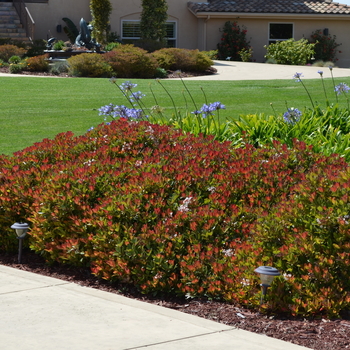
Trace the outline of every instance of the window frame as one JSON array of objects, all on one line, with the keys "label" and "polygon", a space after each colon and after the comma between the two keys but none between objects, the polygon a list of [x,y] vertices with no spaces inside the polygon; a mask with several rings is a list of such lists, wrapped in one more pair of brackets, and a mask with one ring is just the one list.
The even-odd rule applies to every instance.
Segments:
[{"label": "window frame", "polygon": [[[140,25],[140,20],[132,20],[127,19],[125,20],[121,20],[121,40],[124,42],[128,42],[133,43],[137,41],[138,40],[140,40],[141,36],[125,36],[124,33],[124,24],[127,23],[136,23]],[[177,21],[175,20],[168,20],[170,21],[166,21],[166,25],[173,24],[173,30],[174,36],[172,37],[166,37],[167,42],[174,42],[175,44],[170,46],[172,47],[176,47],[177,39]],[[137,34],[137,29],[136,31],[134,30]]]},{"label": "window frame", "polygon": [[[276,43],[276,42],[280,41],[284,41],[288,40],[292,38],[294,38],[294,23],[292,22],[269,22],[268,33],[268,44]],[[271,38],[271,25],[276,25],[274,24],[281,25],[290,25],[292,26],[291,30],[291,34],[292,36],[288,38],[275,38],[277,39]]]}]

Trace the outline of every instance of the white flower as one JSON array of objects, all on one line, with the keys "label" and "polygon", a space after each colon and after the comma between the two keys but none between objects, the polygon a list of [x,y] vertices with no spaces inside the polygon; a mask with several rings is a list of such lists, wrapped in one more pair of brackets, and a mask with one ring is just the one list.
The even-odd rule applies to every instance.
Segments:
[{"label": "white flower", "polygon": [[191,203],[192,199],[192,197],[186,197],[183,202],[179,207],[178,210],[182,212],[186,212],[189,211],[188,205]]},{"label": "white flower", "polygon": [[216,189],[216,187],[212,186],[208,188],[208,191],[212,193],[214,193]]},{"label": "white flower", "polygon": [[225,250],[225,249],[221,251],[225,254],[223,255],[230,257],[234,255],[234,251],[231,249],[227,249]]}]

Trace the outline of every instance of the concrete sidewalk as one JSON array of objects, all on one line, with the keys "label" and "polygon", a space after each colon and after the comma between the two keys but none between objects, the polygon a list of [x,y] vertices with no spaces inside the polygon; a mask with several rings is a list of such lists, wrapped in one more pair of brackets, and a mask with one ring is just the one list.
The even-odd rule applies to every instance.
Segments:
[{"label": "concrete sidewalk", "polygon": [[[323,78],[331,78],[331,73],[329,67],[298,66],[288,65],[282,65],[262,63],[228,61],[227,61],[214,61],[214,66],[217,70],[217,74],[204,76],[188,78],[183,78],[186,80],[250,80],[259,80],[284,79],[292,80],[295,73],[302,73],[302,79],[320,79],[319,71],[323,71]],[[333,68],[333,78],[350,77],[350,68]]]},{"label": "concrete sidewalk", "polygon": [[48,349],[53,350],[77,349],[92,350],[128,350],[135,349],[166,350],[282,350],[308,349],[290,343],[238,329],[177,311],[127,298],[116,294],[101,291],[60,280],[0,265],[0,348],[10,350]]}]

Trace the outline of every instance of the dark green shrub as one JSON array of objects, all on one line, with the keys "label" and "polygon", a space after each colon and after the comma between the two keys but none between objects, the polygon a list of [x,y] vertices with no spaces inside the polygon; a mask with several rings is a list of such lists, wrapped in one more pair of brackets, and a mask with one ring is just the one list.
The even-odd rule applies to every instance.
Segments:
[{"label": "dark green shrub", "polygon": [[13,56],[18,56],[22,57],[26,52],[26,49],[18,47],[14,45],[6,45],[8,44],[0,46],[0,59],[1,59],[6,62]]},{"label": "dark green shrub", "polygon": [[25,69],[29,71],[36,72],[44,72],[48,71],[49,67],[48,55],[46,54],[44,55],[36,56],[27,58],[25,61],[26,63]]},{"label": "dark green shrub", "polygon": [[153,39],[140,39],[135,42],[134,45],[143,49],[150,53],[151,52],[155,52],[153,51],[159,50],[166,47],[166,42]]},{"label": "dark green shrub", "polygon": [[0,38],[0,46],[5,45],[12,45],[16,46],[20,48],[27,49],[28,44],[20,40],[16,40],[11,38]]},{"label": "dark green shrub", "polygon": [[8,65],[8,63],[3,61],[4,60],[0,59],[0,67],[7,67]]},{"label": "dark green shrub", "polygon": [[293,39],[289,39],[287,40],[278,42],[265,46],[267,53],[264,57],[268,60],[273,60],[276,64],[295,65],[306,65],[314,54],[314,48],[315,44],[310,43],[305,39],[301,39],[297,41]]},{"label": "dark green shrub", "polygon": [[106,61],[102,55],[97,53],[84,53],[72,57],[67,60],[69,67],[68,72],[71,76],[84,77],[110,77],[112,74],[112,69],[110,65]]},{"label": "dark green shrub", "polygon": [[247,42],[246,36],[247,30],[243,27],[242,31],[240,27],[236,22],[227,21],[224,25],[222,32],[222,37],[220,43],[217,44],[218,52],[218,59],[222,60],[241,61],[241,57],[239,52],[243,50],[249,50],[250,46],[248,40]]},{"label": "dark green shrub", "polygon": [[9,63],[13,63],[16,64],[20,63],[22,59],[18,56],[12,56],[8,61]]},{"label": "dark green shrub", "polygon": [[34,40],[33,43],[30,44],[28,50],[26,54],[26,56],[30,57],[39,56],[43,55],[45,50],[47,49],[46,44],[47,44],[45,40],[41,39],[36,39],[38,40]]},{"label": "dark green shrub", "polygon": [[329,61],[334,62],[337,60],[336,57],[337,52],[341,52],[337,48],[341,45],[336,42],[336,35],[330,36],[329,34],[325,36],[321,30],[317,30],[311,34],[311,43],[315,43],[314,50],[314,57],[316,61],[320,60],[325,62]]},{"label": "dark green shrub", "polygon": [[155,59],[143,49],[136,47],[132,45],[122,45],[104,54],[104,58],[112,68],[114,74],[119,78],[153,78],[155,75],[157,67],[157,63]]},{"label": "dark green shrub", "polygon": [[211,59],[207,55],[203,53],[198,50],[191,50],[175,48],[166,48],[156,51],[152,54],[157,61],[159,66],[164,69],[169,70],[193,71],[197,71],[202,72],[209,68],[213,63]]},{"label": "dark green shrub", "polygon": [[156,69],[155,78],[166,78],[167,76],[167,71],[165,69],[157,67],[159,68]]},{"label": "dark green shrub", "polygon": [[23,70],[23,65],[19,63],[14,63],[9,65],[10,71],[10,73],[15,74],[21,73]]}]

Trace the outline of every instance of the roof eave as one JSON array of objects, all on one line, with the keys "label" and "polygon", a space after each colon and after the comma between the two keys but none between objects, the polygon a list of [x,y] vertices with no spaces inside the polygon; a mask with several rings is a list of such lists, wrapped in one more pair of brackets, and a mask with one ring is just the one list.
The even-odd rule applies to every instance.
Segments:
[{"label": "roof eave", "polygon": [[335,19],[350,20],[350,14],[331,14],[327,13],[323,14],[317,13],[318,14],[302,13],[258,13],[236,12],[195,12],[189,9],[197,18],[202,18],[206,19],[209,17],[212,19],[217,18],[215,19],[226,18],[250,18],[269,19],[274,18],[299,19],[305,19],[309,20],[320,19]]}]

